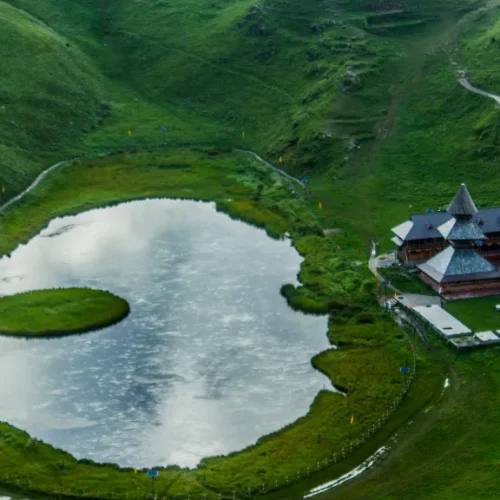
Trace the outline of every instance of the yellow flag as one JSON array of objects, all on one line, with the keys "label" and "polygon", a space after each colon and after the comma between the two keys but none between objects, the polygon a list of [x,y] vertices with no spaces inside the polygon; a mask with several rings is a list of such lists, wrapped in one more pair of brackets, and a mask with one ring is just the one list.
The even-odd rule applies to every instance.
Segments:
[{"label": "yellow flag", "polygon": [[394,298],[397,299],[398,297],[396,291],[394,294]]},{"label": "yellow flag", "polygon": [[128,136],[131,136],[132,134],[132,130],[129,129],[128,132]]},{"label": "yellow flag", "polygon": [[322,202],[319,202],[319,207],[321,210],[323,206]]},{"label": "yellow flag", "polygon": [[283,163],[283,158],[281,155],[279,158],[279,162],[282,163]]},{"label": "yellow flag", "polygon": [[354,415],[352,415],[350,421],[351,426],[353,423],[354,425]]}]

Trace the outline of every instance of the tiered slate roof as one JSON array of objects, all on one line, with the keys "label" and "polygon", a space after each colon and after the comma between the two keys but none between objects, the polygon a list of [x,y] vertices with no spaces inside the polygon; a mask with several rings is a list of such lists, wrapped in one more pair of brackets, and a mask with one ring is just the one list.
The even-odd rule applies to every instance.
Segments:
[{"label": "tiered slate roof", "polygon": [[474,221],[465,219],[458,219],[452,218],[437,229],[445,239],[458,241],[465,240],[463,241],[474,240],[484,240],[488,239]]},{"label": "tiered slate roof", "polygon": [[425,263],[419,265],[418,268],[438,283],[449,283],[463,281],[469,281],[483,279],[493,279],[500,278],[500,271],[493,265],[472,249],[459,249],[449,246],[438,254]]},{"label": "tiered slate roof", "polygon": [[[399,246],[404,242],[431,238],[448,238],[451,230],[458,220],[448,211],[442,211],[424,214],[415,214],[411,216],[409,220],[393,228],[392,231],[396,236],[393,240]],[[481,209],[477,210],[472,200],[472,206],[469,205],[469,212],[475,210],[470,221],[481,231],[483,238],[490,233],[500,232],[500,208]],[[461,205],[459,201],[454,200],[448,208],[459,213]],[[450,222],[450,227],[448,228],[443,225]],[[477,237],[472,239],[481,239],[476,230]],[[454,233],[455,239],[459,239],[459,235]],[[456,230],[462,233],[460,225]]]},{"label": "tiered slate roof", "polygon": [[[436,229],[450,245],[426,262],[417,266],[421,271],[438,283],[449,283],[463,281],[494,279],[500,278],[500,271],[478,253],[474,248],[474,243],[488,239],[480,227],[481,221],[477,219],[478,211],[465,185],[462,183],[454,199],[448,207],[449,218]],[[472,218],[476,216],[477,224]]]}]

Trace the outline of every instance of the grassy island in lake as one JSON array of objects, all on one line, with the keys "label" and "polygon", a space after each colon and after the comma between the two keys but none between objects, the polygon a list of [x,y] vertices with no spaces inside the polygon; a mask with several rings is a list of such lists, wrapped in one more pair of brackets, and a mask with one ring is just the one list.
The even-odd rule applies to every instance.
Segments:
[{"label": "grassy island in lake", "polygon": [[116,323],[128,315],[130,311],[129,304],[125,300],[106,291],[83,288],[64,288],[60,289],[36,290],[0,298],[0,334],[30,337],[43,336],[55,336],[82,333],[108,326]]}]

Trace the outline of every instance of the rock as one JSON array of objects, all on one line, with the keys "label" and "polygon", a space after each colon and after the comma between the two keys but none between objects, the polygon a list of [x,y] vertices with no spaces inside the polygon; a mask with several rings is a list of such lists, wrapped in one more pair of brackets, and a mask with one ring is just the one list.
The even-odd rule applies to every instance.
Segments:
[{"label": "rock", "polygon": [[357,141],[353,138],[349,138],[347,143],[345,146],[345,150],[348,152],[350,152],[358,147]]},{"label": "rock", "polygon": [[341,82],[342,84],[342,91],[346,93],[353,91],[358,90],[362,87],[362,83],[358,75],[351,70],[349,68],[344,74]]}]

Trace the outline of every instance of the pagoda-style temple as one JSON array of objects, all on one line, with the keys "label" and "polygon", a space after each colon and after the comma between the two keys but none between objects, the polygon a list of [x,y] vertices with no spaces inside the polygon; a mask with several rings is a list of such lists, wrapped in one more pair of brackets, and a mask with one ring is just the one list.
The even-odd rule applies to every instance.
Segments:
[{"label": "pagoda-style temple", "polygon": [[496,294],[500,294],[500,272],[496,264],[500,256],[500,208],[478,211],[464,183],[462,184],[447,211],[413,216],[406,222],[393,229],[396,236],[393,240],[398,246],[398,257],[408,265],[416,265],[420,270],[422,279],[445,297],[451,299]]}]

